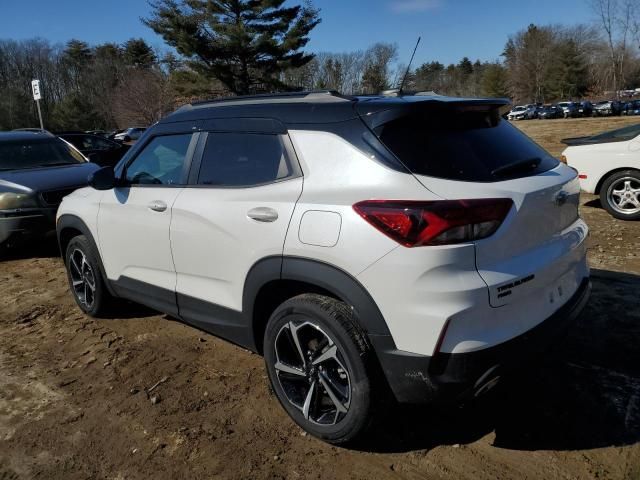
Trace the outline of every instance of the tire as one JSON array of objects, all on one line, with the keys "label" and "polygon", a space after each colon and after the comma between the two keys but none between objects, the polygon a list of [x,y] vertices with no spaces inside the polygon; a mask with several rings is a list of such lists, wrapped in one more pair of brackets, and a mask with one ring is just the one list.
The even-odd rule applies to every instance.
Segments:
[{"label": "tire", "polygon": [[73,238],[68,245],[64,257],[70,289],[75,301],[83,312],[93,317],[99,317],[103,315],[113,306],[114,300],[108,291],[99,266],[99,254],[84,235],[80,235]]},{"label": "tire", "polygon": [[615,218],[623,220],[640,220],[640,170],[630,169],[611,174],[603,183],[600,190],[600,198],[602,206]]},{"label": "tire", "polygon": [[[274,311],[267,325],[264,338],[264,357],[270,381],[274,392],[284,409],[302,429],[323,440],[333,444],[352,443],[362,436],[372,422],[374,401],[378,396],[373,393],[373,385],[378,383],[379,374],[373,360],[374,356],[363,334],[356,324],[351,307],[335,299],[315,294],[303,294],[287,300]],[[298,338],[297,348],[294,338]]]}]

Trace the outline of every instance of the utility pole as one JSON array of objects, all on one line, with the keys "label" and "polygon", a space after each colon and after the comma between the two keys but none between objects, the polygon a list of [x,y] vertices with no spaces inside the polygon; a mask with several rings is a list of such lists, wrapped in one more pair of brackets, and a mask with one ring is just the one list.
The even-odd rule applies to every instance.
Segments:
[{"label": "utility pole", "polygon": [[40,101],[42,97],[40,89],[40,84],[39,80],[35,79],[32,82],[32,90],[34,99],[36,103],[39,117],[40,125],[40,129],[44,130],[43,122],[40,104]]}]

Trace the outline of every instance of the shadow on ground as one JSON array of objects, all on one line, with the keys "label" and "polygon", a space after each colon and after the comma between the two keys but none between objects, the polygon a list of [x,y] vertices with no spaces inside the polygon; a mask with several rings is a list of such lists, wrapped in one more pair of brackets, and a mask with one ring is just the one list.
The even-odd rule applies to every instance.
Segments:
[{"label": "shadow on ground", "polygon": [[599,209],[603,210],[602,204],[598,198],[594,199],[584,203],[584,206],[590,207],[592,208]]},{"label": "shadow on ground", "polygon": [[592,273],[593,287],[592,296],[579,321],[565,339],[550,352],[541,353],[534,366],[514,373],[494,392],[464,408],[433,413],[430,408],[402,408],[387,419],[362,448],[371,451],[400,452],[445,445],[470,443],[494,431],[494,447],[521,450],[576,450],[636,444],[640,440],[640,276],[594,269]]},{"label": "shadow on ground", "polygon": [[21,242],[17,244],[9,246],[0,246],[0,262],[14,260],[22,260],[32,258],[51,258],[60,257],[57,241],[54,235],[50,235],[37,239]]},{"label": "shadow on ground", "polygon": [[[495,431],[494,447],[521,450],[577,450],[636,444],[640,439],[640,276],[608,271],[592,270],[593,292],[589,303],[575,326],[553,351],[540,353],[530,368],[516,372],[504,380],[497,390],[463,408],[436,411],[428,406],[399,409],[395,412],[384,412],[384,421],[360,448],[367,451],[400,452],[431,448],[440,445],[463,444],[473,442]],[[59,256],[56,244],[54,240],[12,250],[0,260]],[[156,315],[155,311],[126,302],[112,314],[113,318],[138,318]]]},{"label": "shadow on ground", "polygon": [[[7,261],[44,258],[59,258],[61,267],[64,264],[60,254],[56,236],[48,236],[41,239],[33,240],[8,247],[0,251],[0,263]],[[158,312],[139,304],[123,300],[115,303],[111,309],[106,313],[105,318],[131,319],[138,318],[143,318],[158,315]],[[61,278],[61,281],[67,282],[66,275]]]}]

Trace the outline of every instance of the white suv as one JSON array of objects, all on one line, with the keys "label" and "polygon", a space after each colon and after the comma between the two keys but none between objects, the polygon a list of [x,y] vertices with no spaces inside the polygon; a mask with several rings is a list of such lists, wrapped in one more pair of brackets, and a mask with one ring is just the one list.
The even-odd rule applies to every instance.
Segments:
[{"label": "white suv", "polygon": [[483,393],[496,384],[503,373],[538,355],[543,347],[564,331],[585,304],[591,287],[584,251],[588,228],[578,215],[579,186],[575,171],[555,159],[501,117],[506,100],[465,100],[436,96],[344,97],[329,91],[239,98],[185,106],[148,130],[114,170],[101,169],[92,176],[89,186],[65,198],[58,212],[57,228],[71,289],[82,311],[100,317],[117,296],[140,302],[264,355],[267,371],[276,396],[293,419],[307,431],[334,444],[353,440],[368,426],[381,399],[390,391],[399,403],[453,402]]}]

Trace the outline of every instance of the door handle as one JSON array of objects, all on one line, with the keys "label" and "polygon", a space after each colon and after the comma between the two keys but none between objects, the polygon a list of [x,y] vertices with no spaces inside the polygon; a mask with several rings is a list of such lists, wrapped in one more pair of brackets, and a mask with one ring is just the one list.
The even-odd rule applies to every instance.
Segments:
[{"label": "door handle", "polygon": [[248,217],[256,221],[261,222],[273,222],[278,219],[278,215],[277,211],[271,208],[267,207],[257,207],[250,210],[247,214]]},{"label": "door handle", "polygon": [[149,209],[156,212],[163,212],[167,210],[167,204],[164,202],[159,200],[155,200],[151,202],[150,202],[148,206]]}]

